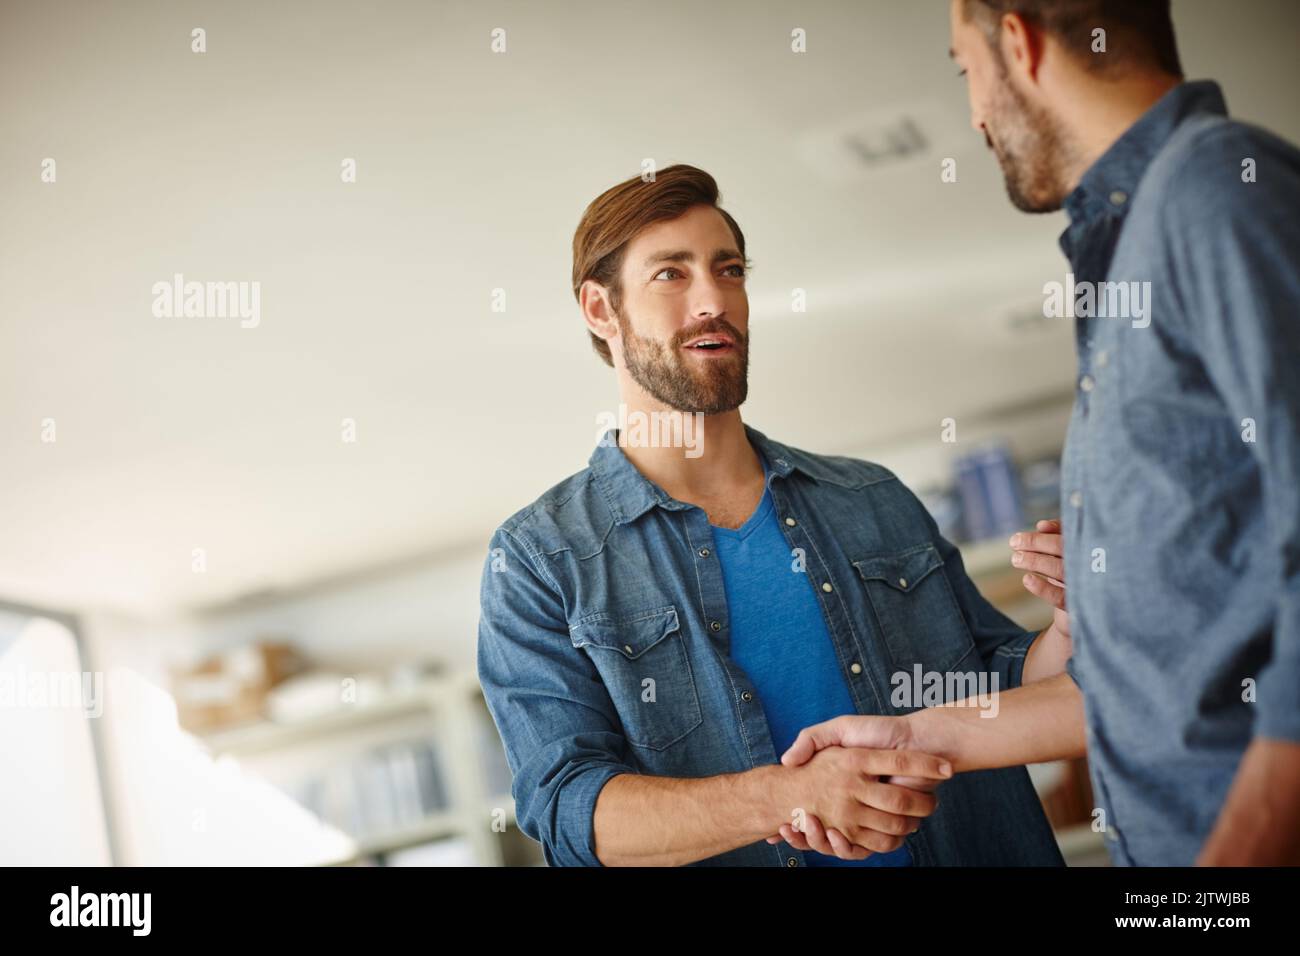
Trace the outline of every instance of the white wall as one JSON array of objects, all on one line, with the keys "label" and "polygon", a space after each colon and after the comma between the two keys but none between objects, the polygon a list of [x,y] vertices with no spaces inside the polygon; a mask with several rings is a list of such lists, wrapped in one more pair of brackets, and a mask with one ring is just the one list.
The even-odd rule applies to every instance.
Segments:
[{"label": "white wall", "polygon": [[[81,683],[83,670],[73,635],[62,623],[0,612],[0,752],[3,756],[4,783],[0,792],[0,866],[101,866],[111,862],[89,721],[102,718],[102,685]],[[64,679],[75,685],[75,693],[65,699],[58,690],[71,686]]]}]

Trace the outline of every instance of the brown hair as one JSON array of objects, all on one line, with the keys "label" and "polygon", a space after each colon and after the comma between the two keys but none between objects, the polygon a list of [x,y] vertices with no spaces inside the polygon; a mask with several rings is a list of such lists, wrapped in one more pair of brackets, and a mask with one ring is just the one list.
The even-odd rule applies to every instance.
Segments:
[{"label": "brown hair", "polygon": [[[1002,15],[1014,14],[1052,34],[1090,70],[1103,71],[1112,66],[1152,65],[1175,77],[1183,77],[1170,10],[1170,0],[962,0],[964,17],[978,21],[996,56],[1001,56],[997,39]],[[1100,27],[1119,42],[1105,56],[1092,53],[1092,31]]]},{"label": "brown hair", "polygon": [[[732,230],[741,257],[745,256],[745,240],[741,230],[733,218],[718,206],[719,193],[716,181],[707,172],[689,165],[677,164],[658,171],[650,182],[638,176],[611,187],[589,204],[578,225],[573,238],[572,285],[576,299],[585,280],[593,280],[609,289],[610,306],[616,312],[622,307],[620,273],[626,246],[640,231],[652,224],[678,218],[694,206],[705,205],[717,209]],[[614,366],[608,342],[589,332],[593,349],[607,365]]]}]

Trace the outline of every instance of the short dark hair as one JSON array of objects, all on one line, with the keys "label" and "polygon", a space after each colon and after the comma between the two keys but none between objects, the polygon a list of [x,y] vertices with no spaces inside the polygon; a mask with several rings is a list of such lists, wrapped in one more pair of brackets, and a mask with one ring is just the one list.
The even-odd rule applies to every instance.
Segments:
[{"label": "short dark hair", "polygon": [[[1183,74],[1170,11],[1170,0],[962,0],[964,17],[980,24],[996,55],[1000,55],[997,38],[1002,15],[1014,14],[1052,34],[1088,68],[1099,72],[1138,65],[1155,66],[1165,73],[1181,78]],[[1107,54],[1099,55],[1092,52],[1093,31],[1098,28],[1106,30]]]},{"label": "short dark hair", "polygon": [[[691,165],[677,164],[659,170],[652,180],[634,177],[606,190],[588,206],[575,232],[573,244],[572,286],[576,298],[584,281],[591,279],[606,287],[610,294],[610,306],[616,312],[620,311],[622,293],[620,275],[625,250],[632,238],[649,225],[678,218],[694,206],[703,205],[717,209],[732,231],[740,256],[745,256],[745,238],[736,221],[718,205],[720,196],[716,180],[708,173]],[[592,348],[607,365],[613,366],[609,343],[590,332]]]}]

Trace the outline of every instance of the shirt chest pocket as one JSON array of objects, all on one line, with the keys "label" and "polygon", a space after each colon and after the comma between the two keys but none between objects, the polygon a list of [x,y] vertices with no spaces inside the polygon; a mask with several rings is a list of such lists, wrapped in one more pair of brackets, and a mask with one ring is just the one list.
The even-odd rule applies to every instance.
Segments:
[{"label": "shirt chest pocket", "polygon": [[932,544],[896,553],[869,556],[853,562],[864,584],[872,611],[895,668],[912,673],[918,663],[926,671],[946,672],[954,670],[975,649],[972,637],[945,574],[941,557]]},{"label": "shirt chest pocket", "polygon": [[702,724],[702,712],[676,608],[668,606],[617,619],[599,613],[569,628],[573,647],[584,650],[596,666],[618,713],[626,739],[634,746],[663,751]]}]

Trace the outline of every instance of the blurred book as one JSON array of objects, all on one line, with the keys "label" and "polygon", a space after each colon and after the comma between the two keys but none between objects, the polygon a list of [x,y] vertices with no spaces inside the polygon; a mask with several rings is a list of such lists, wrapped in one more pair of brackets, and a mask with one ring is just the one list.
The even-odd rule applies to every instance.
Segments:
[{"label": "blurred book", "polygon": [[979,541],[1011,534],[1023,527],[1024,517],[1018,479],[1008,448],[1002,444],[991,444],[958,458],[955,464],[957,493],[961,503],[964,529],[969,540]]}]

